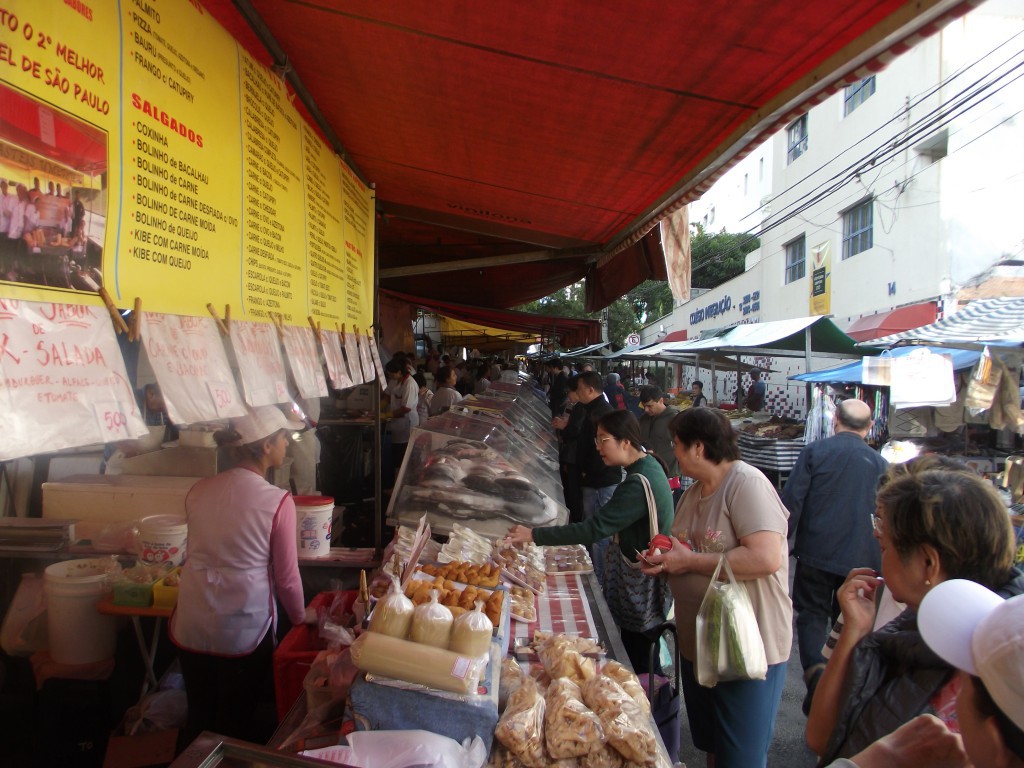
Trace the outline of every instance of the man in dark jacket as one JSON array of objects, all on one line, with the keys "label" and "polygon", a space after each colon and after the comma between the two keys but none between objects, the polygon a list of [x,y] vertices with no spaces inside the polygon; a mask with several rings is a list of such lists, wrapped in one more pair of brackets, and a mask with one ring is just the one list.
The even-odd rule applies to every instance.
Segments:
[{"label": "man in dark jacket", "polygon": [[852,567],[880,568],[880,551],[873,534],[871,519],[879,480],[886,471],[887,462],[864,442],[872,423],[870,406],[859,400],[847,400],[837,407],[835,417],[835,436],[809,444],[801,453],[784,488],[782,500],[790,511],[789,528],[790,551],[797,558],[793,590],[793,600],[800,657],[808,690],[805,711],[809,708],[810,698],[826,661],[820,653],[829,631],[840,611],[834,593],[843,583]]},{"label": "man in dark jacket", "polygon": [[[596,446],[596,421],[603,415],[614,409],[603,396],[602,376],[597,372],[589,371],[579,375],[576,387],[576,392],[579,402],[574,408],[583,408],[587,417],[580,420],[577,438],[576,466],[582,490],[582,511],[584,520],[595,516],[598,510],[609,501],[616,487],[622,481],[622,468],[606,466]],[[595,572],[599,581],[603,583],[604,553],[609,543],[606,539],[590,546]],[[574,437],[569,433],[569,418],[552,420],[556,429],[562,429],[563,437]]]},{"label": "man in dark jacket", "polygon": [[620,410],[626,410],[626,394],[625,390],[620,383],[620,378],[618,373],[612,372],[606,376],[604,384],[604,395],[613,408]]},{"label": "man in dark jacket", "polygon": [[563,369],[563,364],[559,358],[550,358],[545,365],[550,379],[548,394],[548,402],[552,418],[562,416],[567,404],[568,378]]},{"label": "man in dark jacket", "polygon": [[644,412],[638,419],[641,439],[645,448],[652,452],[667,466],[669,478],[679,478],[678,462],[674,454],[673,435],[669,427],[670,422],[680,412],[676,406],[665,404],[665,395],[656,386],[642,386],[639,392],[640,405]]}]

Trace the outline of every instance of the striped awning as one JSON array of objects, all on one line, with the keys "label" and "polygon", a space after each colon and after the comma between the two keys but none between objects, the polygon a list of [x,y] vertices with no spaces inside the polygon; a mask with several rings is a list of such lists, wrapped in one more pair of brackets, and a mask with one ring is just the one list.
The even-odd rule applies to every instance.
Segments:
[{"label": "striped awning", "polygon": [[951,315],[926,326],[872,340],[868,344],[873,347],[892,346],[903,343],[956,344],[983,344],[987,343],[1024,344],[1024,297],[1007,297],[975,301]]}]

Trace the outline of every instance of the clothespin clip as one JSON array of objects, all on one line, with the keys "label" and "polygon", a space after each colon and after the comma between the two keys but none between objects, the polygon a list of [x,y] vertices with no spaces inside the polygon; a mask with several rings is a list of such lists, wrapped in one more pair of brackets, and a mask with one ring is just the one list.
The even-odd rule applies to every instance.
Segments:
[{"label": "clothespin clip", "polygon": [[98,293],[107,308],[114,326],[116,333],[129,333],[129,329],[116,306],[105,288],[101,286]]},{"label": "clothespin clip", "polygon": [[214,319],[219,330],[223,336],[229,336],[230,334],[228,328],[226,327],[212,303],[207,303],[206,307],[208,311]]},{"label": "clothespin clip", "polygon": [[308,322],[314,333],[315,338],[318,343],[322,343],[321,336],[321,327],[319,322],[314,320],[311,315],[307,317]]},{"label": "clothespin clip", "polygon": [[345,339],[346,332],[345,327],[345,323],[342,323],[339,328],[339,332],[342,342],[343,343]]},{"label": "clothespin clip", "polygon": [[225,327],[230,331],[231,313],[231,309],[230,304],[225,304],[225,313],[223,323]]},{"label": "clothespin clip", "polygon": [[277,313],[269,312],[268,314],[277,331],[279,341],[284,342],[283,317],[282,313]]},{"label": "clothespin clip", "polygon": [[131,320],[131,324],[129,328],[128,339],[131,342],[137,341],[140,338],[139,329],[142,302],[140,297],[136,297],[134,301],[134,306]]}]

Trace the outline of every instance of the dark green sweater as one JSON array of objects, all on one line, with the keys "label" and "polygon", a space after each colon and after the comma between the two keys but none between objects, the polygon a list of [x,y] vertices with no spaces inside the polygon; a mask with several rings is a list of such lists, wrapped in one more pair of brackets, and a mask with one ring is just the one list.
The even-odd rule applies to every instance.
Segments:
[{"label": "dark green sweater", "polygon": [[650,481],[658,511],[659,533],[669,534],[674,515],[672,494],[664,470],[653,456],[645,456],[626,468],[626,478],[617,486],[611,499],[593,518],[568,525],[533,529],[533,541],[539,545],[588,544],[619,534],[620,548],[632,561],[636,561],[635,550],[645,551],[652,537],[644,488],[636,475],[642,472]]}]

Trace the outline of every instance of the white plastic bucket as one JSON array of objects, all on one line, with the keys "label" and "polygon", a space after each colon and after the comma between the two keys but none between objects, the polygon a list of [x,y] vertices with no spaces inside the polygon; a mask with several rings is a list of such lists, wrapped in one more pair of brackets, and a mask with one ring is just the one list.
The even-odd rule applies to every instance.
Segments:
[{"label": "white plastic bucket", "polygon": [[334,510],[334,498],[321,496],[295,496],[298,557],[323,557],[330,555],[330,541]]},{"label": "white plastic bucket", "polygon": [[169,564],[176,566],[182,563],[185,555],[187,539],[187,521],[185,517],[170,515],[157,515],[144,518],[139,522],[138,547],[139,559],[146,563]]},{"label": "white plastic bucket", "polygon": [[116,645],[116,617],[99,614],[96,605],[108,589],[105,562],[97,559],[78,559],[53,564],[44,570],[44,592],[47,604],[49,653],[54,661],[61,664],[75,665],[95,663],[113,657]]}]

